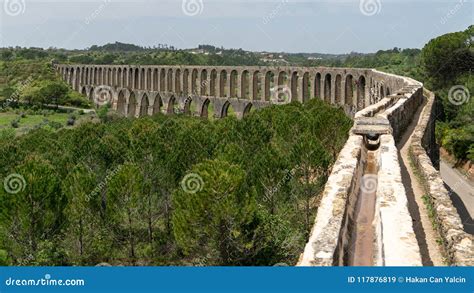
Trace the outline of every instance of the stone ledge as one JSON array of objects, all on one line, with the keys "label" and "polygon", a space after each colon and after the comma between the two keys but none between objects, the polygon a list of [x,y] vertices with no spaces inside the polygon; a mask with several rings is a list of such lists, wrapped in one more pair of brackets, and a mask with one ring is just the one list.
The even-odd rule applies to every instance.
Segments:
[{"label": "stone ledge", "polygon": [[421,176],[422,183],[434,208],[436,216],[435,220],[439,227],[438,231],[442,239],[446,255],[450,264],[458,266],[474,266],[474,237],[464,231],[461,219],[458,214],[456,209],[453,205],[448,192],[444,186],[443,182],[439,173],[434,167],[422,143],[425,132],[432,117],[435,97],[433,93],[429,92],[428,101],[422,112],[420,122],[415,128],[409,151],[410,156]]}]

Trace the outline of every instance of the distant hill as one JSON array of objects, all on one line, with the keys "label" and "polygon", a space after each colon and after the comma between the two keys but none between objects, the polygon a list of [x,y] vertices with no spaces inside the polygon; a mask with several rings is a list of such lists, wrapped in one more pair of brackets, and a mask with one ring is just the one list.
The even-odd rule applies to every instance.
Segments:
[{"label": "distant hill", "polygon": [[120,52],[128,52],[141,51],[145,50],[145,48],[133,44],[129,44],[117,42],[113,43],[114,44],[111,43],[101,46],[94,45],[88,49],[91,51],[99,51]]}]

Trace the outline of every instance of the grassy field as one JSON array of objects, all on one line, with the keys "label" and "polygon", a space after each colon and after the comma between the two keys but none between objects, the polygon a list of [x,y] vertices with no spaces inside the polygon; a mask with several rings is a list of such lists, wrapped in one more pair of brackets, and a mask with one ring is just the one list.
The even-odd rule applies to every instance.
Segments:
[{"label": "grassy field", "polygon": [[[67,127],[67,122],[71,114],[69,113],[52,113],[48,115],[26,115],[25,117],[21,118],[19,114],[12,112],[7,112],[3,113],[0,113],[0,130],[9,128],[14,129],[17,135],[25,133],[36,127],[42,126],[43,127],[50,127],[47,123],[55,122],[60,124],[64,127]],[[76,118],[76,123],[81,120],[91,117],[87,114],[82,115],[74,114]],[[19,118],[18,128],[12,128],[11,122]]]}]

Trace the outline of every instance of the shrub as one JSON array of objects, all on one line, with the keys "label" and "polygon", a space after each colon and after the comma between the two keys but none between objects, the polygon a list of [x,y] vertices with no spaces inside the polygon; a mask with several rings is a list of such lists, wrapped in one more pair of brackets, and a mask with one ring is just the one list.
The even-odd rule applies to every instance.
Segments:
[{"label": "shrub", "polygon": [[11,121],[11,125],[13,128],[17,128],[19,127],[19,123],[18,119],[13,120]]},{"label": "shrub", "polygon": [[76,121],[75,119],[69,118],[67,121],[67,126],[74,126],[74,125]]}]

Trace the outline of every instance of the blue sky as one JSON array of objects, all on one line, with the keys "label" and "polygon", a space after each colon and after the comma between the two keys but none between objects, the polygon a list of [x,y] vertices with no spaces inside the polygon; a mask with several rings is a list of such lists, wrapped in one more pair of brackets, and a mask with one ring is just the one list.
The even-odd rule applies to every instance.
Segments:
[{"label": "blue sky", "polygon": [[474,22],[474,0],[309,0],[305,1],[299,0],[160,0],[156,1],[142,0],[135,1],[111,0],[63,0],[0,0],[0,46],[26,46],[72,48],[85,48],[92,45],[118,41],[148,46],[166,43],[181,48],[190,48],[205,44],[258,51],[314,52],[327,53],[369,52],[396,47],[407,48],[420,48],[433,37],[449,32],[464,30]]}]

